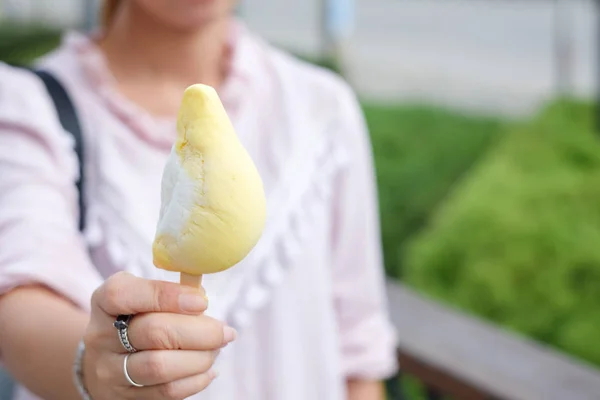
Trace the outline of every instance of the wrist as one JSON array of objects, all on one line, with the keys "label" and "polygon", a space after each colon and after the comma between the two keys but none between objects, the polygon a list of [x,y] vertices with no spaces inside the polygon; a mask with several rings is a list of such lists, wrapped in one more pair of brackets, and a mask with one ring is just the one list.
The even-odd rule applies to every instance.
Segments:
[{"label": "wrist", "polygon": [[85,385],[84,375],[83,370],[83,361],[85,353],[85,345],[82,339],[79,343],[73,368],[73,376],[75,385],[80,395],[83,400],[92,400],[92,399]]}]

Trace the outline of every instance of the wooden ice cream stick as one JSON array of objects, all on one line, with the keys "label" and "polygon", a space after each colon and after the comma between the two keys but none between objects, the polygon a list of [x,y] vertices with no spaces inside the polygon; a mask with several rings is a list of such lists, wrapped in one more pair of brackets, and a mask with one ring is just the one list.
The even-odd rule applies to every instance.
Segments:
[{"label": "wooden ice cream stick", "polygon": [[202,280],[202,275],[193,275],[182,272],[180,274],[180,284],[183,285],[192,287],[200,289],[201,288]]}]

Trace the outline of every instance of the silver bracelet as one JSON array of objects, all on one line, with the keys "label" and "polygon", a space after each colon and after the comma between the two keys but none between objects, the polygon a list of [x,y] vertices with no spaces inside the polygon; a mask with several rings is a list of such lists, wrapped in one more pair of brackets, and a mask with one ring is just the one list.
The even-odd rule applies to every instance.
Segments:
[{"label": "silver bracelet", "polygon": [[92,399],[84,385],[83,374],[83,358],[85,351],[85,346],[82,339],[79,343],[75,360],[73,367],[74,378],[74,382],[77,388],[79,393],[83,400],[92,400]]}]

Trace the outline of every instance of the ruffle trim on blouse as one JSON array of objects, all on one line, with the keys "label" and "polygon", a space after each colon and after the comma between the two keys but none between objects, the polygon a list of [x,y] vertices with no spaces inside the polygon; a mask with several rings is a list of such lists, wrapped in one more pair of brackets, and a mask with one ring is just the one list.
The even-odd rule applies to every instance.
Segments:
[{"label": "ruffle trim on blouse", "polygon": [[138,135],[159,148],[169,148],[172,144],[172,138],[161,135],[161,127],[170,124],[174,126],[175,121],[168,118],[154,118],[146,111],[129,100],[125,98],[123,94],[116,89],[117,83],[108,66],[105,58],[99,49],[94,39],[100,37],[97,33],[94,38],[77,33],[70,33],[66,41],[75,49],[89,81],[94,87],[95,91],[106,106]]},{"label": "ruffle trim on blouse", "polygon": [[254,265],[256,270],[251,273],[242,275],[243,281],[239,288],[237,297],[225,316],[226,322],[237,329],[243,329],[250,321],[253,313],[263,307],[268,301],[273,290],[282,283],[288,270],[301,253],[309,232],[309,226],[318,218],[317,211],[331,198],[335,177],[348,161],[347,155],[331,135],[322,141],[312,164],[303,168],[305,172],[301,177],[295,176],[296,180],[287,180],[290,191],[277,219],[277,226],[266,231],[261,241],[265,241],[261,251],[251,254],[252,262],[247,266]]},{"label": "ruffle trim on blouse", "polygon": [[[260,242],[244,261],[239,270],[225,272],[233,272],[227,279],[227,286],[219,293],[220,311],[215,315],[237,329],[241,329],[249,323],[253,314],[267,303],[274,289],[282,283],[289,269],[301,253],[310,232],[310,227],[319,217],[318,213],[325,203],[330,202],[335,178],[348,161],[347,154],[333,135],[324,135],[298,153],[297,163],[290,162],[289,169],[281,176],[286,183],[278,193],[271,193],[269,209],[273,214]],[[84,235],[91,250],[101,248],[115,272],[125,270],[137,275],[155,279],[162,279],[161,272],[152,266],[151,251],[141,236],[123,223],[113,223],[108,216],[115,212],[99,193],[88,209],[88,226]],[[112,192],[106,186],[103,191]],[[101,187],[111,182],[102,182]],[[308,164],[305,159],[313,159]]]},{"label": "ruffle trim on blouse", "polygon": [[[89,81],[94,87],[95,91],[103,103],[138,135],[148,142],[159,148],[171,148],[173,141],[173,137],[164,135],[165,127],[175,127],[177,118],[154,116],[124,96],[117,88],[117,81],[110,71],[105,57],[100,50],[96,42],[101,36],[100,31],[88,36],[75,32],[70,32],[66,37],[66,44],[74,49]],[[228,91],[236,90],[240,91],[247,90],[252,70],[246,61],[248,54],[241,60],[242,52],[247,53],[253,51],[248,45],[245,37],[249,34],[241,21],[235,20],[232,26],[229,42],[234,51],[230,68],[230,75],[225,84]],[[230,110],[237,105],[227,99],[235,98],[230,95],[226,96],[220,93],[221,99],[226,107]]]}]

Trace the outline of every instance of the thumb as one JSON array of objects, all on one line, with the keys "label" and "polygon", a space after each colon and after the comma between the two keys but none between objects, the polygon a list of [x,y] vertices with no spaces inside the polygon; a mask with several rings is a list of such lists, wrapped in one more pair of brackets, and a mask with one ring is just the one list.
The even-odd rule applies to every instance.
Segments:
[{"label": "thumb", "polygon": [[144,279],[125,272],[120,272],[110,277],[96,291],[92,297],[92,307],[96,307],[112,317],[122,314],[133,314],[155,312],[165,312],[185,314],[200,314],[206,310],[208,302],[203,288],[195,288],[181,285],[171,282]]}]

